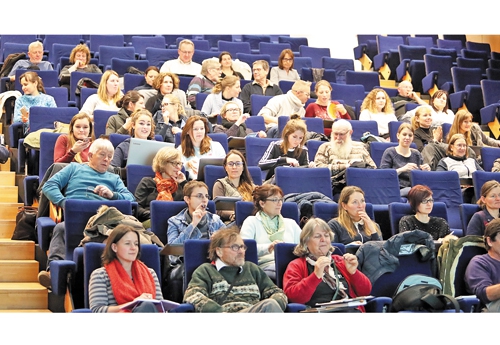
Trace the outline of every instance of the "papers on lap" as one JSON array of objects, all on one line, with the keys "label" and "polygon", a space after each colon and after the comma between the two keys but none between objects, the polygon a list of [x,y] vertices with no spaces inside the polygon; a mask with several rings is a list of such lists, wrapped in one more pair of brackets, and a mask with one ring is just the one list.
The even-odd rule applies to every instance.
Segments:
[{"label": "papers on lap", "polygon": [[121,309],[124,310],[128,310],[132,311],[135,307],[139,305],[143,302],[150,302],[154,303],[159,313],[165,313],[172,309],[176,308],[180,304],[169,300],[143,299],[137,299],[122,306]]}]

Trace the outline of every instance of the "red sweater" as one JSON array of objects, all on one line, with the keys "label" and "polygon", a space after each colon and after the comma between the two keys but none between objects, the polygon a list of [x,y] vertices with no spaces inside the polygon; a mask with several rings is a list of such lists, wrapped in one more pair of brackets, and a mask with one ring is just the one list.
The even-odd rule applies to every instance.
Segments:
[{"label": "red sweater", "polygon": [[[304,304],[310,300],[317,287],[323,281],[313,273],[309,274],[305,257],[300,257],[290,262],[285,272],[283,280],[283,289],[290,302]],[[346,269],[343,257],[338,255],[331,255],[339,271],[345,278],[349,287],[350,297],[366,296],[371,293],[372,286],[370,281],[363,273],[358,270],[352,275]]]},{"label": "red sweater", "polygon": [[[68,134],[63,134],[58,137],[54,147],[54,163],[70,163],[74,161],[75,155],[70,152],[67,148],[68,142]],[[80,154],[82,162],[88,162],[88,154],[90,146],[83,150]]]}]

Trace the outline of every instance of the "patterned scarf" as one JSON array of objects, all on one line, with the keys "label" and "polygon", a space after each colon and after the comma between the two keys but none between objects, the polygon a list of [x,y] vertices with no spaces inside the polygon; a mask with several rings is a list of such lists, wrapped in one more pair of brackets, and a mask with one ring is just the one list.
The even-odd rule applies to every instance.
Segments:
[{"label": "patterned scarf", "polygon": [[[331,265],[326,267],[324,273],[322,280],[334,291],[338,290],[337,289],[337,285],[336,272],[338,272],[335,266],[335,262],[332,260]],[[343,299],[348,297],[346,291],[346,287],[339,280],[339,286],[338,299]],[[306,254],[306,262],[313,266],[315,266],[317,258],[310,253]],[[329,251],[326,255],[331,257],[333,251]]]},{"label": "patterned scarf", "polygon": [[263,226],[266,232],[269,236],[270,242],[277,240],[283,241],[284,234],[285,230],[284,220],[282,215],[278,215],[271,219],[265,212],[261,211],[260,210],[259,214],[261,218]]},{"label": "patterned scarf", "polygon": [[132,280],[119,261],[116,259],[104,266],[109,277],[114,297],[118,305],[130,302],[143,293],[148,293],[152,294],[153,299],[156,299],[156,287],[154,279],[146,265],[139,260],[135,260],[132,264]]},{"label": "patterned scarf", "polygon": [[[246,131],[247,128],[245,123],[241,123],[243,124],[240,124],[238,130],[237,137],[246,137],[247,134]],[[235,123],[227,120],[228,119],[222,118],[222,126],[227,129],[231,128]]]},{"label": "patterned scarf", "polygon": [[164,179],[161,174],[162,173],[156,172],[154,179],[157,187],[158,195],[156,200],[169,201],[173,201],[173,195],[177,191],[178,187],[177,183],[174,179],[170,178]]}]

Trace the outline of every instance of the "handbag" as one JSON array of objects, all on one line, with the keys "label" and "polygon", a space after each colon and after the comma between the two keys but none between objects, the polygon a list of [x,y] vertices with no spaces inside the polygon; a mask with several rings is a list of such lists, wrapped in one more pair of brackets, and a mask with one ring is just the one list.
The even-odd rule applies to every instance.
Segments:
[{"label": "handbag", "polygon": [[16,216],[16,224],[14,232],[11,239],[14,240],[27,240],[37,242],[37,237],[35,223],[36,225],[36,219],[38,208],[29,206],[18,207],[18,213]]},{"label": "handbag", "polygon": [[56,224],[62,222],[63,218],[63,215],[62,208],[52,203],[50,203],[49,210],[49,216]]}]

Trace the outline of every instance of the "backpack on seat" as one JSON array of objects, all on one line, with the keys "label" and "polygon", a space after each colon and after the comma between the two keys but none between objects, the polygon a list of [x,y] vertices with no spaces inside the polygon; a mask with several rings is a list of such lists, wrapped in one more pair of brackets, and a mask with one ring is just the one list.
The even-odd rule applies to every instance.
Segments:
[{"label": "backpack on seat", "polygon": [[460,307],[458,301],[453,297],[448,295],[442,294],[442,286],[438,279],[426,275],[418,274],[414,274],[405,278],[399,285],[393,298],[392,307],[391,312],[408,311],[416,311],[441,312],[447,309],[455,309],[455,312],[460,312]]}]

